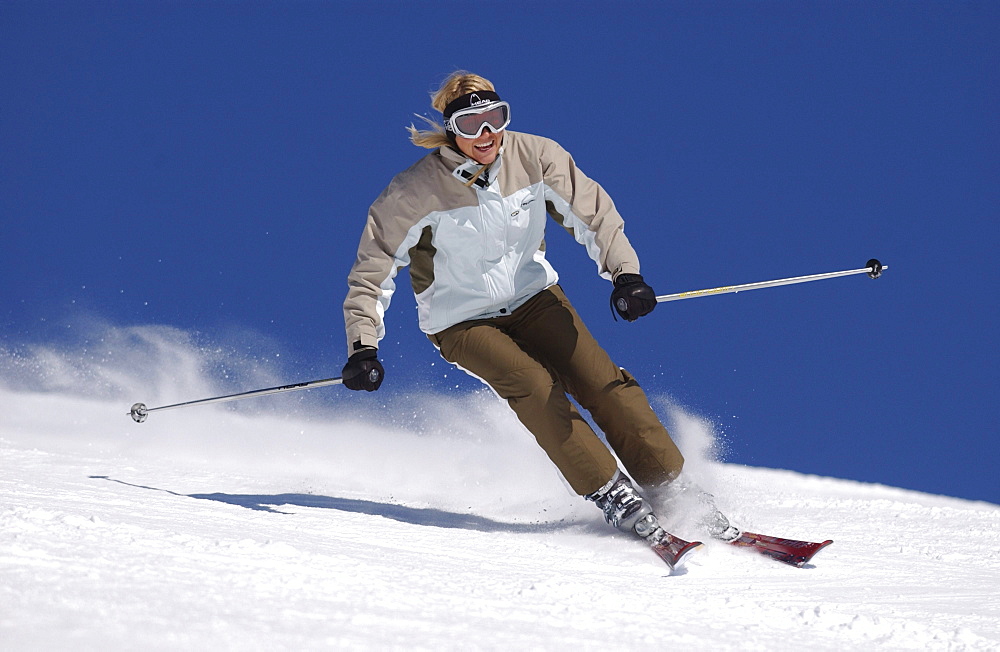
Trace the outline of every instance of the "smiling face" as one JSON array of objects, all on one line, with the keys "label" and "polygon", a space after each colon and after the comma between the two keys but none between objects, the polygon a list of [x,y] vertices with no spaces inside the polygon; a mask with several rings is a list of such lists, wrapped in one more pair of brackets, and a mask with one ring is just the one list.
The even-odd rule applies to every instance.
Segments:
[{"label": "smiling face", "polygon": [[487,165],[493,163],[497,157],[502,143],[504,131],[495,133],[487,128],[483,130],[479,137],[472,139],[456,136],[456,144],[461,152],[471,159],[482,165]]}]

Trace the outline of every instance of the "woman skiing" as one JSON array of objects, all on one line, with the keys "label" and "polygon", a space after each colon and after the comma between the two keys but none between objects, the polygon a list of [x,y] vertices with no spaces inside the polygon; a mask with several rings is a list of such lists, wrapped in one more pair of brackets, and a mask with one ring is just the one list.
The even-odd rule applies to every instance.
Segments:
[{"label": "woman skiing", "polygon": [[[613,455],[572,404],[569,395],[590,413],[630,476],[652,497],[677,491],[683,458],[633,376],[613,363],[589,332],[557,283],[558,276],[545,257],[544,232],[548,214],[587,248],[602,277],[612,281],[611,305],[625,320],[634,321],[656,307],[655,293],[641,276],[638,258],[623,230],[623,221],[607,193],[577,168],[572,157],[554,140],[507,130],[512,110],[487,79],[461,70],[448,77],[432,98],[432,106],[443,114],[444,127],[430,121],[430,130],[409,129],[412,143],[432,151],[395,177],[371,206],[352,270],[344,307],[349,358],[342,375],[344,385],[355,390],[377,391],[385,375],[376,350],[384,334],[383,317],[394,291],[396,271],[407,264],[417,302],[419,326],[448,361],[487,383],[509,405],[576,492],[600,506],[609,524],[651,538],[659,528],[650,506],[619,468]],[[732,539],[739,534],[712,505],[704,522],[712,535]]]}]

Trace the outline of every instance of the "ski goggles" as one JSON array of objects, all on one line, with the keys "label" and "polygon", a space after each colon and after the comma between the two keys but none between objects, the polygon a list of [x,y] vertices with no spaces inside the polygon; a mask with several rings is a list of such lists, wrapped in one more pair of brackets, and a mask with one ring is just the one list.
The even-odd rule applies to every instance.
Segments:
[{"label": "ski goggles", "polygon": [[[471,105],[464,108],[459,108],[451,112],[445,111],[445,128],[457,136],[470,139],[478,138],[487,127],[495,134],[505,129],[510,124],[510,108],[508,103],[501,100],[495,93],[485,92],[472,93],[462,97],[451,104],[464,103]],[[452,108],[450,104],[448,109]]]}]

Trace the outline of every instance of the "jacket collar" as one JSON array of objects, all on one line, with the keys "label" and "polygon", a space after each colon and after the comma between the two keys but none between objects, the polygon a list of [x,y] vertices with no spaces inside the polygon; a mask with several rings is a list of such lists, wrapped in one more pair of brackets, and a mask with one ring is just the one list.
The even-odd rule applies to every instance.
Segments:
[{"label": "jacket collar", "polygon": [[439,149],[439,154],[451,170],[453,176],[464,184],[468,183],[484,189],[489,187],[496,179],[502,164],[502,160],[507,138],[505,134],[504,142],[501,147],[496,159],[485,173],[480,172],[483,166],[477,162],[467,157],[459,151],[449,146],[444,146]]}]

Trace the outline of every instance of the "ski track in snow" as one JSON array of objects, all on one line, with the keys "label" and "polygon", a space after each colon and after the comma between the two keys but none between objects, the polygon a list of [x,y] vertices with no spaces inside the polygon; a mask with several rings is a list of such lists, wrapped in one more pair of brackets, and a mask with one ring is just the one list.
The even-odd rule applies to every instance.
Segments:
[{"label": "ski track in snow", "polygon": [[[696,477],[716,493],[719,504],[747,529],[770,534],[836,542],[799,570],[715,542],[705,546],[675,575],[644,545],[609,529],[593,506],[572,495],[506,410],[488,394],[436,399],[437,409],[407,425],[373,425],[328,415],[296,416],[293,402],[273,402],[275,415],[206,407],[153,415],[145,425],[133,424],[125,414],[131,402],[116,395],[80,396],[60,386],[14,391],[8,362],[0,386],[0,650],[380,650],[639,649],[669,647],[690,650],[1000,650],[1000,506],[798,473],[723,464],[704,459],[715,443],[711,425],[670,405],[667,416]],[[698,537],[682,519],[667,520],[676,534]],[[188,367],[188,348],[170,350]],[[54,424],[50,414],[73,415]]]}]

